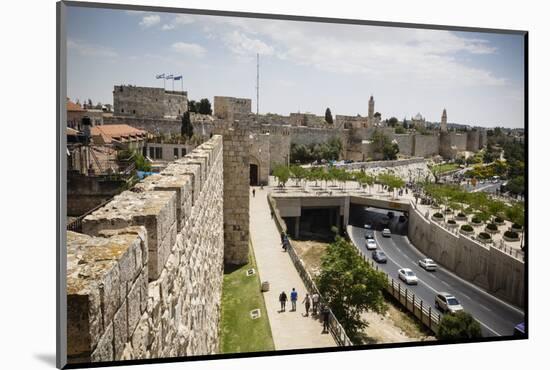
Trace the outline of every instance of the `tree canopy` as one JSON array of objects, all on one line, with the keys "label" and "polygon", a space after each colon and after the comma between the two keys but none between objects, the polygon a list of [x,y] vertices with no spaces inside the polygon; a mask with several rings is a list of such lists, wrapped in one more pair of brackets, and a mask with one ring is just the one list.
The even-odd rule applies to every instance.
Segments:
[{"label": "tree canopy", "polygon": [[480,324],[469,313],[462,311],[444,315],[439,325],[437,334],[437,338],[441,340],[475,339],[482,337],[481,328]]},{"label": "tree canopy", "polygon": [[333,124],[333,119],[332,114],[330,108],[327,107],[325,113],[325,121],[330,124]]},{"label": "tree canopy", "polygon": [[375,130],[371,138],[373,147],[373,152],[378,155],[384,160],[393,160],[397,159],[397,155],[399,151],[399,147],[397,143],[393,143],[383,132],[379,130]]},{"label": "tree canopy", "polygon": [[186,138],[190,139],[193,135],[193,127],[190,119],[190,115],[189,111],[185,111],[182,117],[181,128],[181,135]]},{"label": "tree canopy", "polygon": [[386,276],[381,272],[374,269],[362,259],[353,245],[340,236],[336,236],[336,240],[327,247],[326,252],[321,261],[321,271],[316,280],[321,294],[327,302],[335,315],[352,341],[361,342],[360,332],[369,325],[360,315],[365,311],[369,310],[384,314],[387,308],[384,302],[383,291],[387,283]]}]

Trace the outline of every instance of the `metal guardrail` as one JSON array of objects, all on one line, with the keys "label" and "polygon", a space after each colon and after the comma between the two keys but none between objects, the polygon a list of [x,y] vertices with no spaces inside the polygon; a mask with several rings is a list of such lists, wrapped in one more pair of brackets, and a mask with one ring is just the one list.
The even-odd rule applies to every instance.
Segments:
[{"label": "metal guardrail", "polygon": [[88,211],[84,214],[78,217],[71,222],[67,224],[66,230],[69,231],[80,232],[78,233],[82,232],[82,222],[85,217],[90,214],[94,212],[100,208],[104,206],[112,200],[110,197],[109,199],[108,199],[92,209]]},{"label": "metal guardrail", "polygon": [[[308,271],[306,270],[304,265],[296,253],[289,239],[287,246],[287,251],[296,269],[308,291],[311,294],[317,293],[319,295],[321,306],[326,305],[329,309],[329,330],[336,342],[340,346],[352,346],[353,342],[348,337],[344,329],[322,296]],[[286,225],[280,216],[277,208],[275,207],[273,198],[268,194],[268,203],[273,214],[279,232],[286,232]]]}]

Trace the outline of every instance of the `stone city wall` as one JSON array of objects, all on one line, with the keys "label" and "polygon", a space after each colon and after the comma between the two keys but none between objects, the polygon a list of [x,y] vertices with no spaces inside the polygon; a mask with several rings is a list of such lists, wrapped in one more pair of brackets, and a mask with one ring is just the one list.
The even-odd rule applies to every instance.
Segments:
[{"label": "stone city wall", "polygon": [[450,132],[451,142],[451,146],[459,152],[464,151],[466,151],[467,145],[467,134],[465,133],[452,132],[451,134]]},{"label": "stone city wall", "polygon": [[258,166],[258,184],[263,184],[267,185],[269,179],[270,169],[270,165],[271,161],[270,158],[270,142],[271,134],[250,134],[251,147],[250,148],[250,164],[254,164]]},{"label": "stone city wall", "polygon": [[409,214],[409,226],[408,235],[410,240],[420,251],[460,277],[517,306],[524,307],[524,263],[517,259],[489,245],[484,245],[462,234],[456,235],[449,232],[437,223],[427,219],[412,205]]},{"label": "stone city wall", "polygon": [[214,96],[214,116],[221,119],[233,119],[235,114],[246,114],[251,113],[252,103],[252,99],[221,96]]},{"label": "stone city wall", "polygon": [[110,117],[104,117],[104,125],[115,124],[126,124],[133,127],[144,130],[152,134],[170,134],[179,135],[181,132],[181,119],[155,118],[150,118],[130,116],[112,116]]},{"label": "stone city wall", "polygon": [[439,154],[439,143],[440,143],[438,135],[425,135],[416,134],[414,137],[414,150],[413,155],[423,157],[430,157]]},{"label": "stone city wall", "polygon": [[414,152],[415,138],[413,135],[407,134],[393,134],[393,138],[397,143],[399,147],[399,154],[402,155],[408,156],[412,156]]},{"label": "stone city wall", "polygon": [[125,85],[114,86],[113,95],[113,109],[116,116],[123,116],[127,115],[139,117],[156,118],[175,118],[187,110],[187,92],[181,91],[167,91],[161,88],[144,87]]},{"label": "stone city wall", "polygon": [[214,136],[211,140],[199,146],[185,157],[174,162],[159,174],[150,176],[130,190],[115,196],[112,201],[82,220],[83,234],[67,232],[68,261],[67,277],[68,325],[68,354],[70,362],[94,362],[213,354],[218,352],[218,337],[224,254],[223,211],[224,207],[223,146],[221,136]]}]

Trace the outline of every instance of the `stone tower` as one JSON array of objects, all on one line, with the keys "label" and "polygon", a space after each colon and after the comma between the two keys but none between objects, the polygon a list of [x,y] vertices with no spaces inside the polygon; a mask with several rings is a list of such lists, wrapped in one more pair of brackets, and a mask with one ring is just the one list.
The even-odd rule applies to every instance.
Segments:
[{"label": "stone tower", "polygon": [[372,95],[371,95],[369,100],[368,107],[368,117],[370,122],[372,122],[374,119],[374,111],[375,113],[374,106],[374,100]]},{"label": "stone tower", "polygon": [[444,109],[442,114],[440,127],[440,131],[445,132],[447,132],[447,114],[446,109]]}]

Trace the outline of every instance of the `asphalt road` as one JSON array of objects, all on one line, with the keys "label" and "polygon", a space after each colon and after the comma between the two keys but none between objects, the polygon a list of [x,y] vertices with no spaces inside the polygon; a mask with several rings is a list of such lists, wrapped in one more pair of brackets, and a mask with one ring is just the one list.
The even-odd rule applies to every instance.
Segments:
[{"label": "asphalt road", "polygon": [[[524,321],[524,313],[520,309],[508,304],[446,270],[440,267],[434,272],[426,271],[418,265],[418,260],[426,257],[412,245],[406,235],[407,222],[398,222],[398,212],[389,224],[393,234],[390,238],[382,237],[379,224],[376,222],[384,215],[371,209],[361,214],[361,210],[350,213],[350,237],[354,244],[370,259],[372,252],[367,250],[365,244],[365,230],[362,226],[367,222],[372,222],[377,229],[375,233],[375,239],[380,249],[387,255],[389,261],[385,264],[378,264],[380,268],[397,281],[400,281],[397,274],[398,269],[407,267],[412,269],[418,277],[419,281],[418,285],[411,285],[406,287],[418,298],[422,299],[424,303],[432,306],[432,310],[437,311],[434,300],[436,292],[444,291],[453,294],[459,301],[466,311],[472,314],[480,323],[482,327],[483,336],[508,336],[513,334],[514,327],[519,323]],[[407,286],[403,281],[401,286]]]}]

